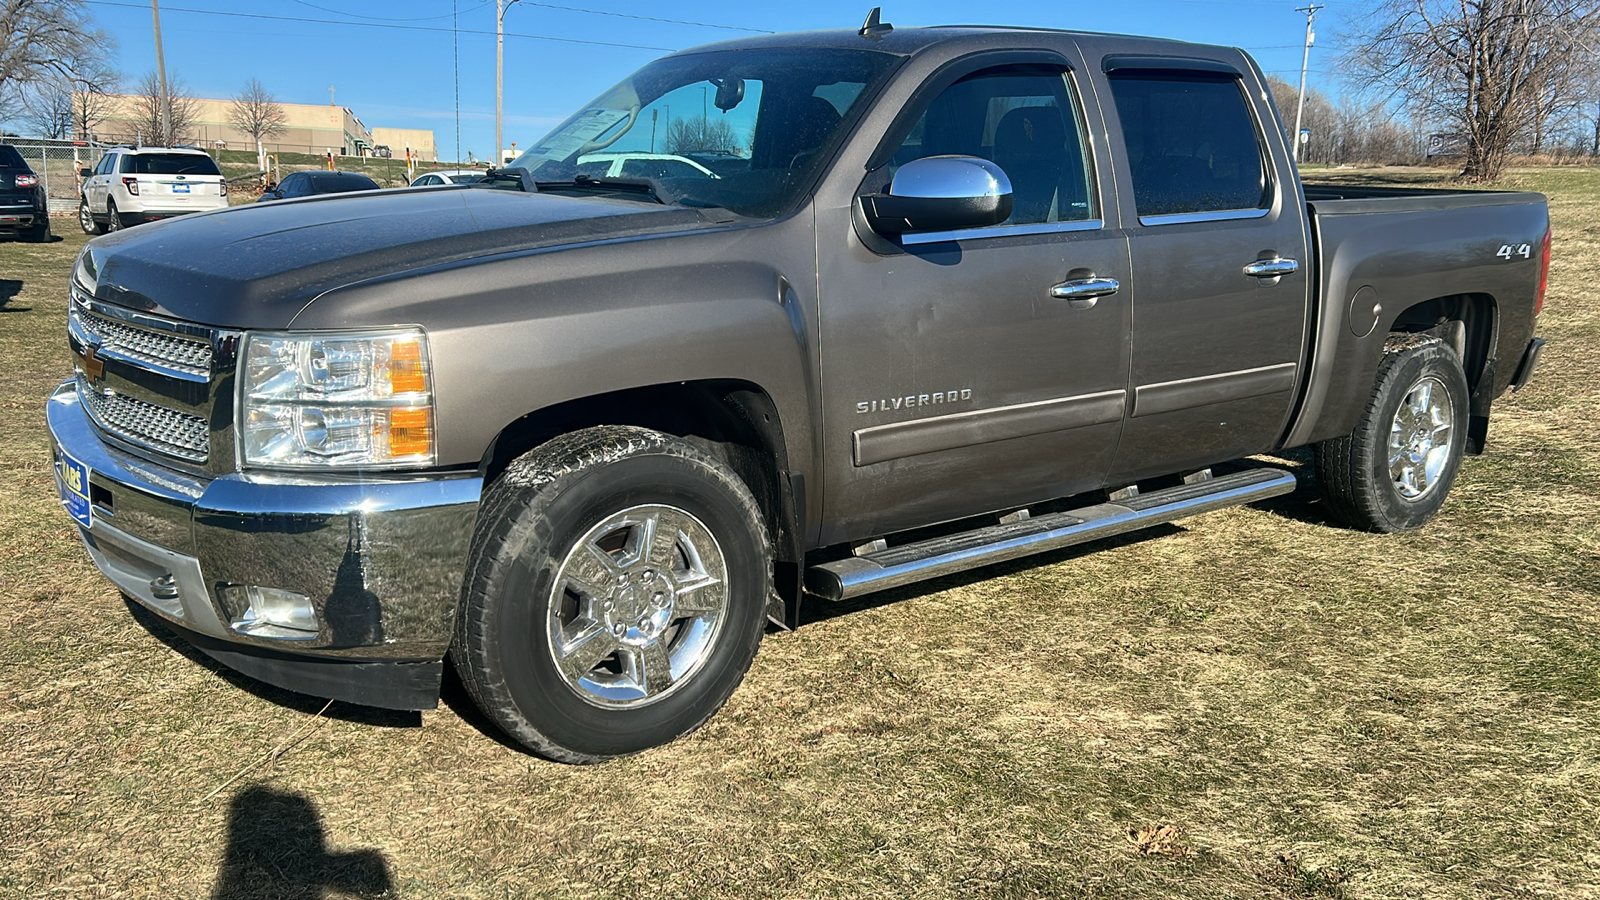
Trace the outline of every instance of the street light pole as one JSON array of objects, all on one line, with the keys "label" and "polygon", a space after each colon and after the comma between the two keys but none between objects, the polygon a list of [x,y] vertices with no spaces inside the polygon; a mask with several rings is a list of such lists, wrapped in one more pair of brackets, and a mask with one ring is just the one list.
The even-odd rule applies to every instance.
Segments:
[{"label": "street light pole", "polygon": [[1301,151],[1301,131],[1306,89],[1306,79],[1309,57],[1309,51],[1314,41],[1313,23],[1316,12],[1326,6],[1313,4],[1296,10],[1306,14],[1307,18],[1306,33],[1294,132],[1292,136],[1293,148],[1292,159],[1298,164]]},{"label": "street light pole", "polygon": [[496,0],[497,12],[496,45],[496,92],[495,115],[495,145],[493,151],[493,168],[499,168],[504,164],[502,157],[503,87],[503,18],[506,10],[518,0]]},{"label": "street light pole", "polygon": [[158,73],[160,116],[161,131],[160,142],[164,145],[172,145],[175,137],[172,133],[170,95],[165,71],[159,14],[158,0],[151,0]]}]

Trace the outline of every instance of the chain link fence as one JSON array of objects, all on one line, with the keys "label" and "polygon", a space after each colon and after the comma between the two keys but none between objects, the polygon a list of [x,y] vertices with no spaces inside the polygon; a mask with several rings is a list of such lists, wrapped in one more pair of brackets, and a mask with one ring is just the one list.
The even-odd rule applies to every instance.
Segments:
[{"label": "chain link fence", "polygon": [[105,144],[38,138],[12,138],[7,141],[16,148],[39,178],[48,198],[51,215],[75,215],[79,204],[81,178],[78,170],[96,166],[107,148]]}]

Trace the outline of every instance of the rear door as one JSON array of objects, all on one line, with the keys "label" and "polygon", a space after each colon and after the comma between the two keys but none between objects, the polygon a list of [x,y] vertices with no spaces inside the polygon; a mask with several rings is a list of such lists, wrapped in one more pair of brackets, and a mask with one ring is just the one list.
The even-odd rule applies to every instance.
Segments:
[{"label": "rear door", "polygon": [[1301,377],[1310,301],[1310,252],[1298,182],[1286,157],[1284,141],[1265,139],[1277,121],[1252,68],[1237,51],[1218,51],[1222,60],[1108,54],[1095,61],[1113,142],[1120,133],[1127,160],[1119,174],[1133,262],[1131,401],[1122,440],[1109,480],[1114,484],[1196,468],[1274,448],[1284,430]]},{"label": "rear door", "polygon": [[[1115,203],[1101,190],[1079,88],[1069,58],[1054,52],[1010,53],[1002,66],[983,54],[936,77],[880,145],[889,162],[868,174],[861,192],[880,192],[900,164],[930,155],[959,154],[988,158],[1007,172],[1017,198],[1011,218],[998,227],[906,235],[899,243],[858,240],[845,211],[829,210],[819,225],[820,348],[829,531],[823,541],[851,540],[1065,495],[1100,485],[1111,463],[1125,409],[1130,285],[1127,239],[1105,211]],[[1051,289],[1073,279],[1116,278],[1124,289],[1095,301],[1056,299]]]}]

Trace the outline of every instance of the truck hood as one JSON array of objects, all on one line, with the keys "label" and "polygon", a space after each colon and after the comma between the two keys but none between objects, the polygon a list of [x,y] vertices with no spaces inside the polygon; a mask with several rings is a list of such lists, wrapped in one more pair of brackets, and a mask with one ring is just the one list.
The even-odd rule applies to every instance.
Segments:
[{"label": "truck hood", "polygon": [[471,258],[649,234],[689,231],[728,221],[731,215],[719,210],[701,210],[600,197],[578,197],[467,187],[365,192],[252,205],[180,217],[98,238],[90,243],[85,263],[95,274],[95,297],[101,301],[197,323],[226,328],[281,328],[322,292],[377,277],[392,276]]}]

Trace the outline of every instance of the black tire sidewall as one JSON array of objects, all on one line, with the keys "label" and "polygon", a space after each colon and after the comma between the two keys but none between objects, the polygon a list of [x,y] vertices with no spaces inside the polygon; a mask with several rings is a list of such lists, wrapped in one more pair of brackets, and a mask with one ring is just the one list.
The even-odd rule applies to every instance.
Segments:
[{"label": "black tire sidewall", "polygon": [[[492,562],[486,609],[486,665],[499,677],[514,708],[497,718],[516,737],[532,736],[584,759],[607,758],[637,752],[669,741],[699,725],[724,703],[745,675],[764,627],[768,561],[759,521],[751,521],[752,503],[733,495],[703,461],[645,453],[560,477],[530,497]],[[684,509],[705,524],[722,548],[732,589],[723,621],[705,660],[688,683],[652,704],[621,710],[605,709],[583,700],[556,670],[550,650],[547,623],[552,583],[562,558],[583,534],[613,513],[642,504],[662,504]]]},{"label": "black tire sidewall", "polygon": [[[1385,531],[1400,532],[1418,528],[1434,516],[1446,500],[1463,460],[1469,423],[1468,386],[1456,353],[1445,344],[1436,341],[1402,351],[1388,361],[1380,375],[1375,413],[1358,431],[1364,457],[1363,488],[1369,492],[1372,508],[1384,521]],[[1429,375],[1443,385],[1449,395],[1454,424],[1450,435],[1450,457],[1434,486],[1422,497],[1412,501],[1404,498],[1396,487],[1389,469],[1388,440],[1394,418],[1410,389]]]}]

